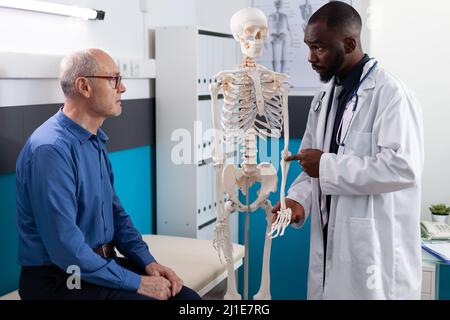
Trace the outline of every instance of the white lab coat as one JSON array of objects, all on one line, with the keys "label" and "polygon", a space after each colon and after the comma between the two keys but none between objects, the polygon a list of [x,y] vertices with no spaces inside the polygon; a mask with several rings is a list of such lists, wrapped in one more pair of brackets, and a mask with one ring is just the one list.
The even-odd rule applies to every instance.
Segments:
[{"label": "white lab coat", "polygon": [[[308,299],[420,299],[421,287],[421,257],[420,236],[421,178],[423,167],[423,127],[420,106],[413,94],[400,82],[378,66],[362,84],[359,90],[359,103],[344,146],[339,148],[338,154],[325,153],[320,160],[320,179],[313,179],[303,172],[289,189],[288,197],[302,204],[311,220],[311,231],[308,286]],[[334,121],[329,121],[325,136],[326,113],[332,82],[325,87],[326,94],[320,110],[314,111],[319,94],[315,98],[312,105],[305,134],[300,149],[317,149],[327,152]],[[331,195],[328,233],[325,283],[323,277],[323,235],[319,208],[326,213],[326,195]],[[371,60],[364,66],[363,77],[375,62]],[[331,113],[335,115],[337,104],[335,97]]]}]

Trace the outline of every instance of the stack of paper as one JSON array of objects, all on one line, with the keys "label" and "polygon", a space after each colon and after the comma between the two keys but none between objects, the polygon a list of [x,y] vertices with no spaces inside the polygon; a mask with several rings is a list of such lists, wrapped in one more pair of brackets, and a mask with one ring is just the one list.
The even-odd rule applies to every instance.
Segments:
[{"label": "stack of paper", "polygon": [[450,243],[448,242],[444,242],[440,243],[422,243],[422,248],[439,259],[448,264],[450,264]]}]

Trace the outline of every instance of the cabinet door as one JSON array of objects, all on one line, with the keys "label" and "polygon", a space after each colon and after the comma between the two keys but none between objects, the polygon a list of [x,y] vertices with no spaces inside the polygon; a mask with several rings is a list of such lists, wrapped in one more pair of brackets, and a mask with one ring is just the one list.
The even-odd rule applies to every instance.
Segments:
[{"label": "cabinet door", "polygon": [[422,293],[421,296],[421,300],[432,300],[431,297],[431,295],[429,294]]},{"label": "cabinet door", "polygon": [[209,64],[210,56],[209,58],[208,44],[209,46],[208,39],[209,37],[205,35],[198,35],[198,42],[197,47],[198,45],[197,64],[197,94],[206,94],[208,90],[207,81]]},{"label": "cabinet door", "polygon": [[431,294],[432,282],[431,284],[432,274],[430,271],[423,271],[422,274],[422,288],[421,292],[427,294]]},{"label": "cabinet door", "polygon": [[208,191],[209,187],[207,184],[208,178],[207,165],[197,166],[197,211],[196,209],[197,217],[197,227],[205,223],[208,219],[208,198],[209,196]]},{"label": "cabinet door", "polygon": [[211,150],[212,132],[210,129],[212,125],[211,112],[211,100],[202,100],[197,102],[197,120],[195,132],[196,135],[195,138],[196,158],[198,163],[202,163],[204,160],[211,158]]},{"label": "cabinet door", "polygon": [[435,277],[436,271],[435,266],[426,264],[424,264],[422,268],[422,278],[421,299],[424,300],[434,300],[435,298]]}]

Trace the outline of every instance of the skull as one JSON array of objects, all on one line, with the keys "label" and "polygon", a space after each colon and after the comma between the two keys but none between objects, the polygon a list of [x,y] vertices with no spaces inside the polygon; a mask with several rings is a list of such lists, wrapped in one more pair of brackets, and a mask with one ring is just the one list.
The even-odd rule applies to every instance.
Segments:
[{"label": "skull", "polygon": [[240,42],[241,46],[241,50],[244,56],[254,59],[261,56],[263,46],[267,36],[268,28],[267,19],[264,13],[260,10],[256,8],[244,8],[235,13],[232,17],[230,23],[230,27],[233,35],[236,41]]}]

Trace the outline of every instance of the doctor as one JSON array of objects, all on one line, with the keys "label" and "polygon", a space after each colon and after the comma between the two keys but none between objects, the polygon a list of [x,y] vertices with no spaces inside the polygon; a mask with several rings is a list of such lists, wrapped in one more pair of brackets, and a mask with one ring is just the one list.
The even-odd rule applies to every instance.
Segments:
[{"label": "doctor", "polygon": [[[298,177],[289,190],[287,203],[293,212],[292,222],[298,227],[303,225],[309,215],[311,219],[311,230],[308,291],[308,299],[419,299],[421,290],[421,259],[420,236],[421,179],[423,164],[423,131],[420,107],[415,97],[407,87],[388,73],[374,60],[363,53],[360,38],[362,24],[360,15],[350,5],[335,0],[320,8],[310,19],[305,34],[305,42],[310,50],[309,61],[326,86],[313,100],[300,154],[289,157],[289,161],[298,160],[304,172]],[[272,210],[276,215],[278,205]]]}]

